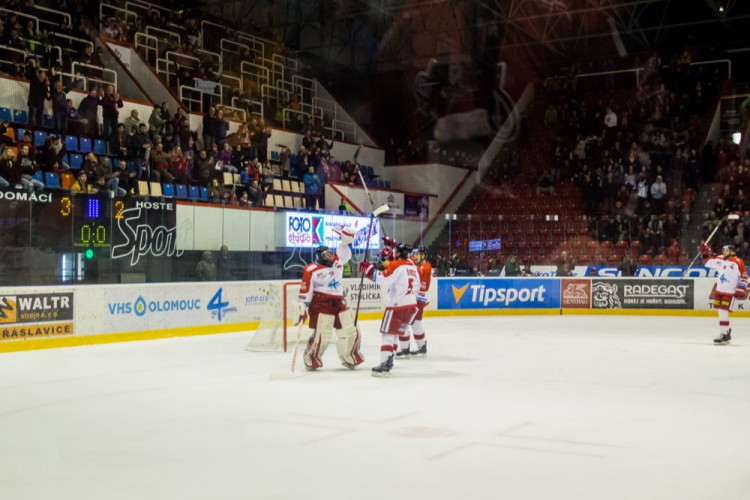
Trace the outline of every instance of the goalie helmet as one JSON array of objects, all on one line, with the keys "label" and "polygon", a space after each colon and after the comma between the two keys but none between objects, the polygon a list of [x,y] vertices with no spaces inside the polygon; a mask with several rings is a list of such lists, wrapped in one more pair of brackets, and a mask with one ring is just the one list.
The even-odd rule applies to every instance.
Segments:
[{"label": "goalie helmet", "polygon": [[331,250],[325,245],[320,245],[316,250],[316,258],[315,256],[316,263],[323,265],[327,267],[332,267],[333,263],[333,258]]},{"label": "goalie helmet", "polygon": [[408,258],[412,248],[411,246],[405,243],[398,243],[395,248],[395,252],[396,257],[403,259]]}]

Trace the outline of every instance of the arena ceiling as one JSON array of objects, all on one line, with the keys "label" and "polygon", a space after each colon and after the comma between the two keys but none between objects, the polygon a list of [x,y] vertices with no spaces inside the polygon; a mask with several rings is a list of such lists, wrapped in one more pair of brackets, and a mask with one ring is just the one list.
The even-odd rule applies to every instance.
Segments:
[{"label": "arena ceiling", "polygon": [[[305,54],[314,54],[360,71],[374,69],[373,60],[377,58],[380,66],[416,65],[423,68],[423,57],[453,51],[469,53],[479,44],[491,41],[507,53],[521,54],[545,74],[555,67],[590,58],[620,56],[657,50],[664,56],[688,47],[703,53],[750,46],[750,1],[746,0],[306,0],[272,0],[261,2],[219,0],[212,2],[201,2],[201,8],[223,11],[233,19],[255,19],[257,24],[272,24],[288,47]],[[418,58],[419,62],[407,61],[407,57]]]}]

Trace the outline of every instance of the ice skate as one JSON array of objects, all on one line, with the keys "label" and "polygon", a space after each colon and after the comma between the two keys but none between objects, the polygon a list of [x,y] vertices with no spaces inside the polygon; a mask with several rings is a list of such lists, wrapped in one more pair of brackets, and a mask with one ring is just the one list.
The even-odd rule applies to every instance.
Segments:
[{"label": "ice skate", "polygon": [[395,354],[396,359],[409,359],[411,353],[408,347],[399,351]]},{"label": "ice skate", "polygon": [[426,343],[425,341],[425,344],[421,347],[415,351],[411,351],[410,354],[412,357],[419,358],[425,358],[427,354]]},{"label": "ice skate", "polygon": [[372,376],[379,377],[388,377],[391,369],[393,365],[393,361],[394,357],[392,354],[388,359],[388,360],[375,367],[372,368]]},{"label": "ice skate", "polygon": [[715,345],[727,345],[731,343],[731,330],[730,328],[726,334],[721,334],[715,339],[714,340]]}]

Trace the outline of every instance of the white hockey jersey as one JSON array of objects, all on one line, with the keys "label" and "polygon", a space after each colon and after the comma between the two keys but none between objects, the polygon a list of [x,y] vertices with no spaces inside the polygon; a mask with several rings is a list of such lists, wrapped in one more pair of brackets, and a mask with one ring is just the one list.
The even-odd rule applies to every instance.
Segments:
[{"label": "white hockey jersey", "polygon": [[372,278],[373,282],[378,283],[387,288],[387,302],[386,307],[400,307],[416,305],[416,301],[420,288],[420,278],[417,268],[411,260],[399,260],[390,261],[382,271],[374,270]]},{"label": "white hockey jersey", "polygon": [[340,242],[333,257],[333,265],[330,267],[316,263],[312,263],[306,266],[304,270],[298,300],[307,304],[312,300],[313,293],[321,293],[336,297],[342,297],[344,293],[343,278],[343,267],[350,259],[352,254],[349,246]]},{"label": "white hockey jersey", "polygon": [[717,279],[716,286],[716,290],[721,293],[734,294],[737,288],[747,288],[747,272],[743,261],[737,257],[733,257],[726,259],[722,256],[717,256],[707,259],[704,263],[704,267],[712,269],[716,269],[719,273]]}]

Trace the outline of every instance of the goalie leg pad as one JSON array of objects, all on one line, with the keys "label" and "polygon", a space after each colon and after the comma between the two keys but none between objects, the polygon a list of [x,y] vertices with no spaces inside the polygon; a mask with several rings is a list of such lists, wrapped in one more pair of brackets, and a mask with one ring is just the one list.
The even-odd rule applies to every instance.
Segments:
[{"label": "goalie leg pad", "polygon": [[349,308],[339,312],[339,317],[341,324],[341,328],[336,330],[337,338],[337,351],[342,364],[348,368],[352,368],[364,362],[364,358],[360,352],[361,336],[359,329],[355,326],[352,312]]},{"label": "goalie leg pad", "polygon": [[316,328],[310,337],[303,356],[304,362],[308,369],[316,369],[322,367],[322,357],[330,343],[332,330],[334,320],[334,316],[322,313],[318,315]]}]

